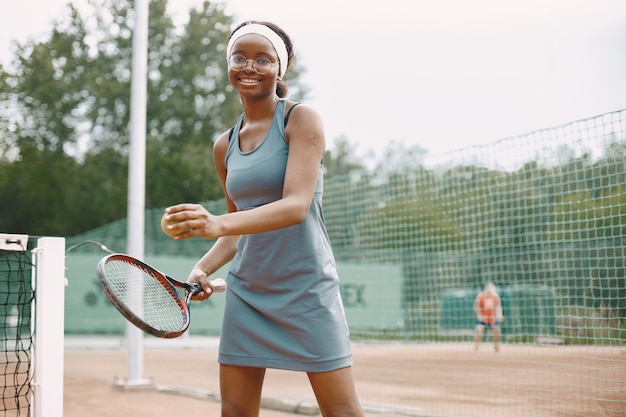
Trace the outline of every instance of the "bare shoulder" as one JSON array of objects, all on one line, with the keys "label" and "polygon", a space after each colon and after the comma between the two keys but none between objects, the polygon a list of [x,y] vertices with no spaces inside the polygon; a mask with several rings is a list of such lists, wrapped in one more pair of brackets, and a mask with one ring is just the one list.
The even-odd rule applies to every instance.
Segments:
[{"label": "bare shoulder", "polygon": [[230,129],[229,129],[218,136],[215,140],[213,145],[214,149],[214,152],[219,149],[223,149],[225,151],[228,147],[230,133]]},{"label": "bare shoulder", "polygon": [[213,153],[214,159],[216,166],[223,161],[225,161],[226,154],[228,149],[229,138],[230,134],[230,129],[218,136],[215,140],[213,146]]},{"label": "bare shoulder", "polygon": [[287,111],[291,110],[285,132],[288,138],[294,134],[299,135],[306,132],[306,136],[321,136],[323,139],[324,133],[323,120],[318,110],[309,104],[301,103],[294,107],[293,106],[297,103],[289,102],[287,109]]},{"label": "bare shoulder", "polygon": [[286,107],[286,112],[290,112],[290,120],[294,119],[311,118],[319,118],[321,121],[321,116],[317,109],[310,105],[306,103],[301,103],[297,102],[289,101]]}]

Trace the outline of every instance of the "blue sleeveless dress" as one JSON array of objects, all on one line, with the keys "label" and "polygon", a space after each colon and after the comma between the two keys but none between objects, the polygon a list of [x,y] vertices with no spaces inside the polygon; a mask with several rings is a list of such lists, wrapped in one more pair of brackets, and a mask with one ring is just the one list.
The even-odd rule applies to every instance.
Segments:
[{"label": "blue sleeveless dress", "polygon": [[[311,205],[304,221],[300,224],[265,233],[242,235],[227,278],[228,287],[220,342],[218,362],[223,364],[314,372],[324,372],[350,366],[352,362],[349,334],[339,288],[339,282],[334,257],[325,227],[322,206],[323,174],[321,164],[316,189]],[[240,152],[239,137],[243,114],[234,128],[226,156],[227,172],[226,189],[239,211],[253,208],[281,199],[288,153],[288,143],[285,139],[284,126],[285,100],[279,100],[269,132],[263,142],[253,151],[246,153]]]}]

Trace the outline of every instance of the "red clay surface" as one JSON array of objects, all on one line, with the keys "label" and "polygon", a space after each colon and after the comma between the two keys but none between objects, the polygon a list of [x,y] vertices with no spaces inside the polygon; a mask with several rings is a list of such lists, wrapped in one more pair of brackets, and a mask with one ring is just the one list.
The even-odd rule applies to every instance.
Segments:
[{"label": "red clay surface", "polygon": [[[614,347],[578,347],[519,345],[502,345],[501,352],[495,353],[491,345],[485,342],[477,353],[471,344],[354,344],[354,372],[358,391],[367,416],[472,417],[506,416],[511,417],[543,416],[548,417],[580,416],[591,417],[622,417],[626,415],[626,350]],[[220,415],[217,349],[211,346],[204,348],[178,349],[147,349],[144,353],[144,376],[154,384],[148,389],[123,389],[114,381],[124,378],[126,373],[126,351],[122,349],[98,350],[66,349],[64,384],[64,417],[109,417],[125,415],[136,417],[174,416],[201,417]],[[316,411],[315,401],[305,373],[268,370],[263,394],[265,407],[261,411],[260,417],[283,417],[291,415],[310,415]]]}]

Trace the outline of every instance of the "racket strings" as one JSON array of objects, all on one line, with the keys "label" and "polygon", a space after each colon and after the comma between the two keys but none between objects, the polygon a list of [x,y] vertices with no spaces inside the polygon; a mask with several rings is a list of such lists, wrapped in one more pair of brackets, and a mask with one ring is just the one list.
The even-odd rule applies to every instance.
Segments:
[{"label": "racket strings", "polygon": [[154,275],[134,264],[120,260],[115,260],[107,263],[105,267],[110,289],[132,314],[150,326],[163,331],[174,332],[182,330],[188,324],[188,313],[183,303],[179,301],[178,293],[166,282],[162,283]]}]

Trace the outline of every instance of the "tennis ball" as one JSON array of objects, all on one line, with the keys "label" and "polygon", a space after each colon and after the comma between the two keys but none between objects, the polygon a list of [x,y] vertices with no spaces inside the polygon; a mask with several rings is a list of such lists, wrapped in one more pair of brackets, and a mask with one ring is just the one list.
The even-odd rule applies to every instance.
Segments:
[{"label": "tennis ball", "polygon": [[166,227],[170,224],[165,218],[167,214],[164,214],[161,219],[160,225],[161,224],[162,229],[165,234],[171,237],[173,237],[177,235],[186,231],[185,229],[169,229]]}]

